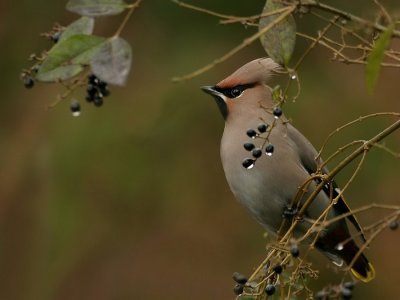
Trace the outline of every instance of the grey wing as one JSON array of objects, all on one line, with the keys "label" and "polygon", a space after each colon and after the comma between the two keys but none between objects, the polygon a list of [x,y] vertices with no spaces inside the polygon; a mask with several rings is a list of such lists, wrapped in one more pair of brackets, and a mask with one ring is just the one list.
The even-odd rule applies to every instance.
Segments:
[{"label": "grey wing", "polygon": [[[289,138],[293,141],[297,148],[296,149],[303,167],[307,170],[310,175],[316,172],[319,164],[321,164],[323,160],[317,158],[318,153],[311,143],[295,128],[291,124],[287,123],[287,134]],[[330,197],[334,198],[339,195],[340,191],[336,183],[332,180],[331,184],[325,185],[324,192]],[[341,195],[338,200],[334,207],[337,212],[341,214],[347,213],[351,211],[347,204]],[[354,226],[360,234],[362,239],[366,241],[363,231],[360,225],[355,216],[352,214],[347,217]],[[328,174],[328,169],[324,166],[321,171],[325,174]]]}]

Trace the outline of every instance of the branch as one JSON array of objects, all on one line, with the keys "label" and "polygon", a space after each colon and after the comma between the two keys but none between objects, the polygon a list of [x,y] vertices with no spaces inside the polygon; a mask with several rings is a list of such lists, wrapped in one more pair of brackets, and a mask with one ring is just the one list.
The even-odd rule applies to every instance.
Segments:
[{"label": "branch", "polygon": [[325,184],[325,182],[329,182],[331,180],[344,168],[356,158],[367,151],[377,143],[395,131],[400,128],[400,119],[366,142],[347,157],[336,166],[330,173],[325,176],[324,180],[320,183],[306,200],[304,204],[301,207],[299,211],[296,219],[295,219],[286,233],[282,238],[281,241],[287,240],[299,222],[309,206],[323,188]]},{"label": "branch", "polygon": [[[371,22],[348,12],[339,9],[317,1],[311,0],[306,0],[304,1],[296,1],[300,6],[313,7],[333,14],[338,15],[345,19],[362,24],[375,29],[380,32],[385,32],[388,28],[380,24]],[[400,31],[396,30],[392,31],[392,37],[400,38]],[[284,1],[287,3],[293,4],[293,1]]]}]

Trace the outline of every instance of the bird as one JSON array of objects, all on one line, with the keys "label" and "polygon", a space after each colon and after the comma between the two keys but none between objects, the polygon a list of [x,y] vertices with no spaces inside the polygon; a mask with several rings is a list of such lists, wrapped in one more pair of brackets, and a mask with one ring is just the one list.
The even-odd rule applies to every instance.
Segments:
[{"label": "bird", "polygon": [[[273,100],[273,91],[267,84],[268,79],[275,74],[282,73],[282,67],[270,58],[260,58],[249,62],[215,85],[201,87],[202,90],[213,97],[224,119],[225,124],[220,147],[221,160],[227,182],[234,196],[264,228],[268,232],[277,235],[287,214],[296,213],[290,205],[299,193],[299,188],[308,182],[302,199],[306,199],[322,181],[314,176],[318,170],[323,174],[328,174],[327,166],[319,169],[322,162],[316,150],[304,135],[288,122],[281,109]],[[350,265],[351,271],[355,278],[363,282],[368,282],[376,276],[374,268],[357,244],[351,235],[345,219],[349,220],[360,233],[361,237],[366,241],[361,227],[346,203],[336,183],[332,180],[324,184],[324,188],[318,193],[305,212],[305,216],[315,220],[321,215],[334,198],[338,198],[327,214],[327,220],[348,213],[346,217],[333,222],[321,231],[314,246],[323,253],[330,261],[339,266]],[[295,236],[302,236],[311,226],[306,222],[299,222],[294,232]],[[258,141],[261,145],[255,145]]]}]

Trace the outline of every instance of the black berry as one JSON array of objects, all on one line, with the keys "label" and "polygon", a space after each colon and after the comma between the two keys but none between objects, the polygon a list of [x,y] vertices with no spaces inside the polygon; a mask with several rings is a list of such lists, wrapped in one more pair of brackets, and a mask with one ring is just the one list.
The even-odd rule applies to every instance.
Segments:
[{"label": "black berry", "polygon": [[31,76],[27,76],[23,79],[23,83],[25,87],[25,88],[29,89],[33,87],[34,85],[34,81],[32,77]]},{"label": "black berry", "polygon": [[53,33],[50,38],[51,38],[51,40],[55,43],[57,43],[59,40],[61,36],[62,32],[58,31],[54,33]]},{"label": "black berry", "polygon": [[246,143],[242,146],[248,151],[250,151],[254,149],[255,147],[255,145],[251,143]]},{"label": "black berry", "polygon": [[262,153],[262,150],[260,148],[256,148],[252,150],[252,153],[253,157],[257,158],[261,157]]},{"label": "black berry", "polygon": [[272,144],[268,144],[265,149],[265,151],[267,155],[271,155],[274,151],[274,146]]},{"label": "black berry", "polygon": [[276,289],[274,285],[272,284],[268,284],[265,289],[266,294],[270,296],[274,294]]},{"label": "black berry", "polygon": [[283,113],[281,108],[279,107],[275,107],[277,108],[274,108],[273,112],[274,116],[280,118],[278,117],[282,116],[282,112]]},{"label": "black berry", "polygon": [[315,300],[322,300],[326,299],[326,292],[322,290],[320,291],[318,291],[315,295]]},{"label": "black berry", "polygon": [[106,87],[102,87],[104,88],[100,88],[100,91],[103,96],[106,97],[110,95],[110,90]]},{"label": "black berry", "polygon": [[356,284],[352,281],[348,281],[350,282],[345,282],[343,283],[343,287],[350,290],[354,290],[353,289],[355,285]]},{"label": "black berry", "polygon": [[236,295],[239,295],[243,293],[244,287],[242,284],[236,284],[233,290]]},{"label": "black berry", "polygon": [[98,92],[98,91],[95,85],[91,84],[88,84],[87,89],[87,94],[93,96]]},{"label": "black berry", "polygon": [[70,109],[74,116],[78,116],[80,112],[81,108],[80,109],[80,104],[77,100],[73,100],[75,101],[72,101],[70,105]]},{"label": "black berry", "polygon": [[351,299],[352,297],[352,292],[351,290],[346,288],[342,288],[341,292],[342,296],[342,299]]},{"label": "black berry", "polygon": [[96,75],[92,74],[88,76],[88,82],[91,84],[97,85],[99,81],[99,80]]},{"label": "black berry", "polygon": [[94,101],[93,101],[95,105],[95,106],[99,107],[103,105],[103,99],[102,97],[97,95],[94,99]]},{"label": "black berry", "polygon": [[251,138],[253,138],[257,136],[257,132],[253,129],[248,129],[246,133],[248,137],[249,136]]},{"label": "black berry", "polygon": [[296,258],[300,255],[300,253],[299,249],[297,245],[292,245],[290,249],[290,252],[293,257]]},{"label": "black berry", "polygon": [[254,165],[254,160],[250,158],[245,159],[242,163],[243,167],[247,169],[251,169]]},{"label": "black berry", "polygon": [[244,284],[249,280],[242,274],[238,272],[234,272],[232,277],[234,281],[238,283],[243,285]]},{"label": "black berry", "polygon": [[276,265],[273,269],[273,271],[277,274],[281,274],[283,270],[283,269],[281,265]]},{"label": "black berry", "polygon": [[87,93],[86,100],[89,102],[94,102],[95,106],[100,106],[104,104],[104,100],[103,98],[108,96],[110,95],[110,91],[109,91],[107,86],[107,82],[103,81],[100,80],[96,75],[92,74],[88,76],[88,80]]},{"label": "black berry", "polygon": [[389,228],[392,230],[394,230],[398,229],[399,225],[398,221],[396,220],[394,221],[393,221],[389,224]]},{"label": "black berry", "polygon": [[97,86],[101,89],[103,89],[107,87],[107,83],[104,81],[102,81],[98,79]]},{"label": "black berry", "polygon": [[266,131],[268,127],[268,125],[264,124],[260,124],[257,128],[260,133],[262,133],[266,132]]}]

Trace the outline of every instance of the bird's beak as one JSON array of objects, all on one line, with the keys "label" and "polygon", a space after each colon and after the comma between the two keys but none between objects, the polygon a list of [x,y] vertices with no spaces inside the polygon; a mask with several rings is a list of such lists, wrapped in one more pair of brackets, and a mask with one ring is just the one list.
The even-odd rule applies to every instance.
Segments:
[{"label": "bird's beak", "polygon": [[204,91],[204,92],[213,96],[218,96],[219,98],[220,94],[215,88],[215,86],[204,86],[200,88]]},{"label": "bird's beak", "polygon": [[204,86],[200,88],[204,91],[204,92],[213,96],[218,106],[218,107],[224,118],[226,121],[226,119],[228,115],[228,108],[226,103],[225,102],[225,97],[221,92],[217,91],[215,86]]}]

